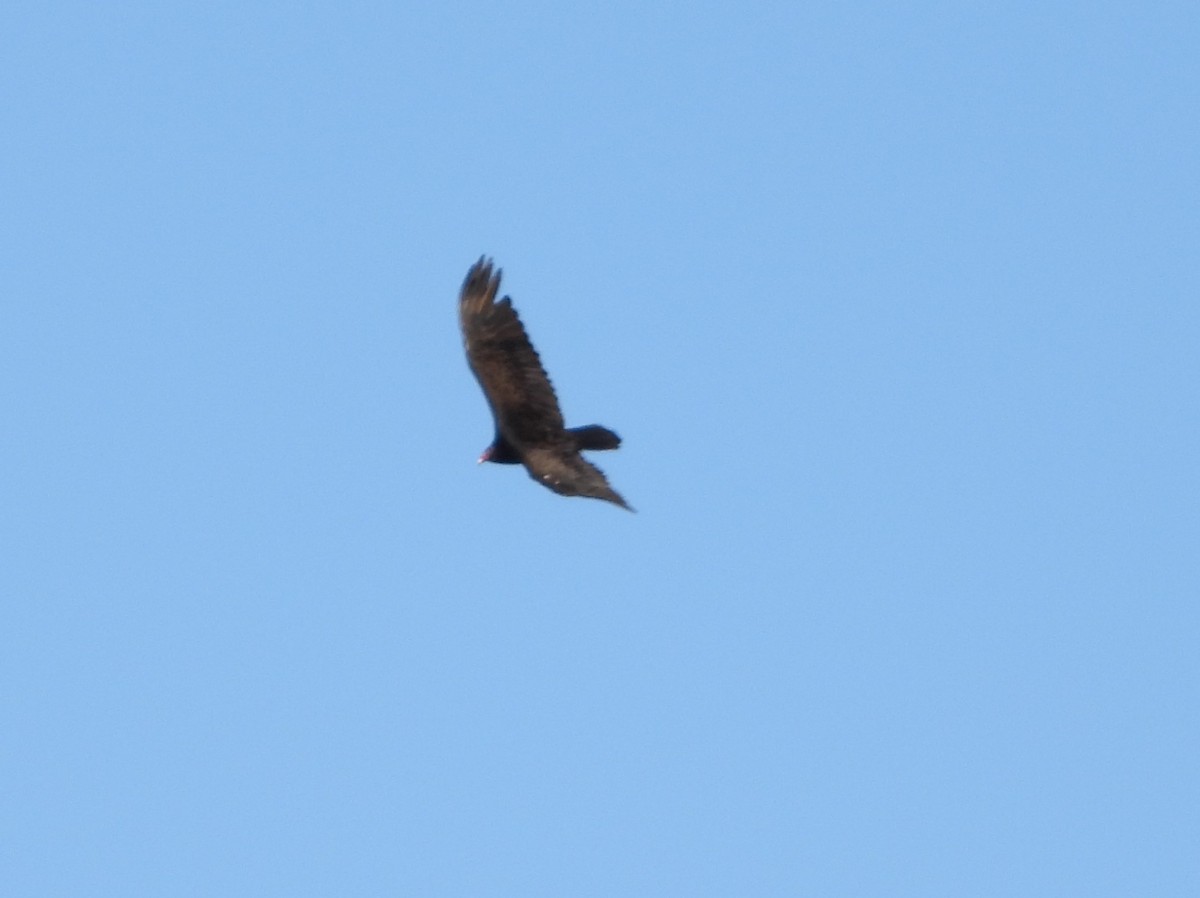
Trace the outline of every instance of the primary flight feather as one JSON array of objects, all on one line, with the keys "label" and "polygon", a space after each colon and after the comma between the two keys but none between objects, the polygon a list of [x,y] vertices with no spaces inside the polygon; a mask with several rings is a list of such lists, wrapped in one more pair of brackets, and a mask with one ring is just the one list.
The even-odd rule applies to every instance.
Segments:
[{"label": "primary flight feather", "polygon": [[562,495],[603,499],[634,511],[609,484],[602,472],[581,456],[581,450],[616,449],[621,439],[614,432],[597,424],[567,429],[553,387],[508,296],[496,301],[502,273],[482,257],[468,272],[459,298],[459,317],[468,362],[491,408],[495,425],[495,438],[478,461],[524,465],[532,479]]}]

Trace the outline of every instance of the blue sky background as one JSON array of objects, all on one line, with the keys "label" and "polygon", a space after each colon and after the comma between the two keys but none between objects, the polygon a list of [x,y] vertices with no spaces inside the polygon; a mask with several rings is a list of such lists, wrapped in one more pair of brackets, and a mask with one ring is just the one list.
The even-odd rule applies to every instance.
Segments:
[{"label": "blue sky background", "polygon": [[[15,3],[0,22],[0,410],[0,886],[22,896],[1200,895],[1200,264],[1200,13],[1194,3]],[[468,265],[494,254],[573,423],[605,422],[625,437],[622,450],[597,459],[639,514],[538,489],[520,470],[474,464],[492,425],[461,354],[454,300]]]}]

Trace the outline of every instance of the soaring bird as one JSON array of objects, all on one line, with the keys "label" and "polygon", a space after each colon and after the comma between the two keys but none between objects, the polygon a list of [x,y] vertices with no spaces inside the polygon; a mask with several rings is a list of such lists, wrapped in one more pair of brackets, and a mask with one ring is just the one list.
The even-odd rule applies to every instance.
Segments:
[{"label": "soaring bird", "polygon": [[482,389],[493,414],[496,432],[492,443],[483,452],[478,462],[524,465],[532,479],[561,495],[599,498],[634,511],[610,485],[602,472],[581,456],[581,450],[615,450],[621,443],[619,435],[600,425],[566,428],[554,389],[508,295],[496,302],[502,273],[483,257],[469,269],[459,298],[459,317],[468,363]]}]

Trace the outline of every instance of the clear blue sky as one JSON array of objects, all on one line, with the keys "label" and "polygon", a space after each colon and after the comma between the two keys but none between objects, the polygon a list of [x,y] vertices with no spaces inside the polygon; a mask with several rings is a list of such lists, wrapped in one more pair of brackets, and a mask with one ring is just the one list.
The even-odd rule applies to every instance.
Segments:
[{"label": "clear blue sky", "polygon": [[[1200,11],[1180,3],[15,3],[0,26],[0,893],[16,896],[1103,896],[1200,895],[1200,52]],[[516,469],[474,464],[492,434],[487,408],[462,358],[454,302],[468,265],[492,254],[558,388],[569,422],[612,425],[626,444],[597,460],[640,513],[551,494]]]}]

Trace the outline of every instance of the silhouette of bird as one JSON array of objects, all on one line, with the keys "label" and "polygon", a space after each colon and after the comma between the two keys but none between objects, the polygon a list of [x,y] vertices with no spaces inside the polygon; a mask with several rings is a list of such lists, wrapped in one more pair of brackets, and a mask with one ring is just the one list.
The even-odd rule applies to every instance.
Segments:
[{"label": "silhouette of bird", "polygon": [[615,450],[622,442],[616,433],[598,424],[567,429],[554,389],[508,295],[496,302],[502,273],[483,257],[469,269],[459,298],[459,317],[468,363],[482,389],[493,414],[496,432],[492,443],[484,451],[478,461],[524,465],[532,479],[561,495],[599,498],[634,511],[609,484],[604,474],[581,455],[581,450]]}]

